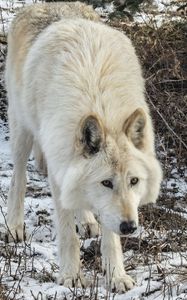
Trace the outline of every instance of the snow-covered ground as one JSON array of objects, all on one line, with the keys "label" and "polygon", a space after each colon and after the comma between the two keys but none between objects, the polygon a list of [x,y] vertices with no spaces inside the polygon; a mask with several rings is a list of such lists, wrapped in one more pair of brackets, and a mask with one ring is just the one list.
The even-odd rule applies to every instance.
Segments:
[{"label": "snow-covered ground", "polygon": [[[129,270],[128,273],[136,280],[137,284],[131,291],[121,295],[110,294],[104,287],[103,275],[99,272],[95,275],[94,267],[82,266],[87,277],[92,280],[96,275],[98,278],[98,288],[87,288],[86,290],[76,289],[72,291],[55,283],[58,272],[58,263],[56,241],[56,237],[53,220],[54,214],[53,204],[48,186],[47,180],[36,172],[33,159],[30,159],[28,165],[28,177],[27,192],[25,202],[25,220],[27,235],[27,242],[15,245],[14,243],[4,244],[4,233],[6,230],[5,218],[7,209],[6,204],[7,193],[12,173],[12,164],[8,136],[9,136],[7,127],[0,121],[0,210],[0,230],[1,234],[0,249],[0,264],[1,284],[5,284],[10,292],[9,296],[13,299],[38,299],[39,295],[43,295],[43,299],[79,299],[74,297],[73,294],[84,295],[85,299],[89,299],[91,291],[97,293],[97,299],[106,299],[107,295],[109,299],[123,300],[156,299],[187,299],[187,278],[184,277],[186,273],[187,263],[187,252],[182,251],[178,253],[170,252],[158,252],[156,257],[148,253],[143,255],[134,250],[129,250],[124,253],[124,262]],[[163,241],[163,248],[169,232],[147,231],[141,227],[136,237],[146,240],[152,235],[153,239],[157,238]],[[99,239],[86,239],[80,236],[80,242],[82,251],[82,255],[90,245],[91,241],[95,240],[99,243]],[[177,234],[181,234],[180,229]]]},{"label": "snow-covered ground", "polygon": [[[187,206],[179,203],[176,211],[157,205],[148,213],[140,212],[140,228],[138,232],[126,241],[122,241],[124,253],[124,264],[129,274],[135,279],[137,284],[132,290],[120,295],[111,293],[106,289],[103,276],[100,270],[100,253],[96,251],[101,238],[90,239],[80,235],[81,254],[84,273],[89,280],[96,283],[86,289],[70,289],[60,286],[56,282],[58,271],[58,264],[56,238],[54,223],[54,210],[47,179],[36,171],[32,156],[28,163],[28,175],[27,191],[25,201],[25,221],[27,236],[27,241],[19,244],[5,242],[6,224],[5,218],[7,212],[6,201],[13,168],[10,151],[8,125],[0,119],[0,286],[4,286],[7,299],[23,299],[27,300],[56,299],[104,299],[127,300],[160,300],[164,299],[187,300]],[[183,176],[177,175],[177,169],[173,168],[171,177],[164,181],[163,185],[168,197],[176,190],[175,197],[185,198],[186,190],[186,184]],[[20,1],[0,0],[0,6],[1,10],[0,33],[7,32],[9,24],[14,16],[16,7],[22,7],[24,3]],[[166,1],[160,1],[155,2],[161,13],[166,7]],[[111,5],[107,10],[101,13],[113,12]],[[25,1],[29,4],[34,1]],[[158,222],[161,218],[163,224]]]}]

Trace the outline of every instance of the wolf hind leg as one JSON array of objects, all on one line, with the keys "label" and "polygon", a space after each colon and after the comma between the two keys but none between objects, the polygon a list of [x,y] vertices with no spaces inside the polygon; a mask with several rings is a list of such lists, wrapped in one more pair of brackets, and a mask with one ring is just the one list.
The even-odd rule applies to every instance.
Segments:
[{"label": "wolf hind leg", "polygon": [[47,166],[46,161],[43,154],[40,146],[38,142],[39,141],[34,140],[33,147],[33,153],[35,160],[35,164],[38,171],[45,176],[47,176]]},{"label": "wolf hind leg", "polygon": [[100,236],[100,226],[96,220],[92,212],[88,210],[77,210],[76,213],[76,218],[78,229],[79,234],[82,236],[97,237],[99,234]]},{"label": "wolf hind leg", "polygon": [[24,200],[26,188],[26,171],[27,161],[29,157],[32,147],[33,137],[22,125],[18,123],[13,114],[12,115],[9,110],[9,116],[10,138],[11,146],[13,162],[14,165],[13,172],[8,195],[7,226],[8,224],[8,237],[19,241],[24,239]]}]

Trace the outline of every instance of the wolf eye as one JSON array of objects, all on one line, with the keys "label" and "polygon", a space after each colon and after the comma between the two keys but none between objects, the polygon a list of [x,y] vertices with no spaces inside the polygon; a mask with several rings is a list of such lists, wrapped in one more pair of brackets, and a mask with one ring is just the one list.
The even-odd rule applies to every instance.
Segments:
[{"label": "wolf eye", "polygon": [[113,183],[109,180],[105,180],[101,182],[103,186],[104,186],[108,188],[113,189]]},{"label": "wolf eye", "polygon": [[133,177],[130,181],[130,183],[132,186],[137,184],[139,180],[137,177]]}]

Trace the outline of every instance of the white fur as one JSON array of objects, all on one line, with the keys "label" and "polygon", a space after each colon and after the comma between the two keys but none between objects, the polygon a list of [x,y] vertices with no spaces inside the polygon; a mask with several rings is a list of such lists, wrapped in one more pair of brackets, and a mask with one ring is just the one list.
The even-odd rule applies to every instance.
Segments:
[{"label": "white fur", "polygon": [[[8,223],[13,235],[17,233],[19,238],[23,239],[23,204],[26,179],[25,180],[26,162],[32,147],[33,138],[41,148],[47,163],[50,184],[56,207],[60,266],[60,281],[68,286],[80,275],[79,244],[75,229],[74,216],[74,210],[89,210],[96,211],[100,217],[103,225],[103,239],[102,243],[103,267],[107,273],[107,278],[112,277],[112,285],[122,291],[133,287],[133,281],[125,272],[123,265],[123,257],[119,238],[121,222],[133,220],[138,226],[138,206],[144,203],[155,202],[158,195],[161,178],[161,172],[159,164],[155,157],[153,129],[148,107],[144,97],[144,84],[139,63],[133,47],[129,39],[123,34],[104,25],[81,19],[65,19],[49,26],[40,33],[31,45],[21,44],[26,50],[22,63],[16,60],[16,54],[13,50],[13,45],[16,40],[16,34],[9,33],[9,44],[6,73],[6,78],[9,100],[9,118],[14,164],[14,173],[10,189],[8,201]],[[80,136],[81,119],[91,114],[96,115],[102,125],[103,139],[100,151],[94,155],[87,157],[83,155]],[[144,133],[144,147],[138,150],[123,130],[123,124],[139,107],[144,111],[146,122]],[[110,178],[113,182],[114,190],[104,187],[101,182]],[[131,188],[130,183],[131,177],[139,177],[139,183]],[[92,215],[91,222],[95,222]]]}]

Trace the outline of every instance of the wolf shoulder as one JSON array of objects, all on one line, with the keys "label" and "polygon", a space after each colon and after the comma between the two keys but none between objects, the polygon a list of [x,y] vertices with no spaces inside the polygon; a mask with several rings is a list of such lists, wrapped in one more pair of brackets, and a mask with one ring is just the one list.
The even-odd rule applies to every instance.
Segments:
[{"label": "wolf shoulder", "polygon": [[[7,77],[11,75],[11,81],[15,81],[20,88],[19,91],[21,100],[24,106],[30,105],[35,98],[40,107],[39,111],[45,111],[50,105],[50,112],[52,116],[55,110],[63,106],[63,118],[66,113],[68,119],[74,118],[72,111],[79,110],[78,115],[76,112],[77,123],[81,118],[81,114],[84,115],[92,112],[98,114],[105,122],[107,127],[113,124],[118,127],[139,107],[143,108],[148,118],[151,128],[151,120],[149,116],[149,110],[144,95],[144,82],[140,64],[130,39],[124,34],[101,23],[82,18],[66,18],[53,22],[48,20],[50,24],[40,31],[38,17],[30,19],[36,21],[36,25],[32,20],[32,27],[28,21],[24,18],[21,13],[12,25],[10,36],[9,50],[7,62],[7,70],[11,64],[11,71]],[[31,8],[26,11],[28,15],[33,13]],[[15,26],[16,34],[13,36],[11,32]],[[28,25],[23,27],[24,22]],[[35,116],[37,108],[33,113]],[[38,10],[37,14],[41,14]],[[17,39],[17,43],[13,42]]]}]

